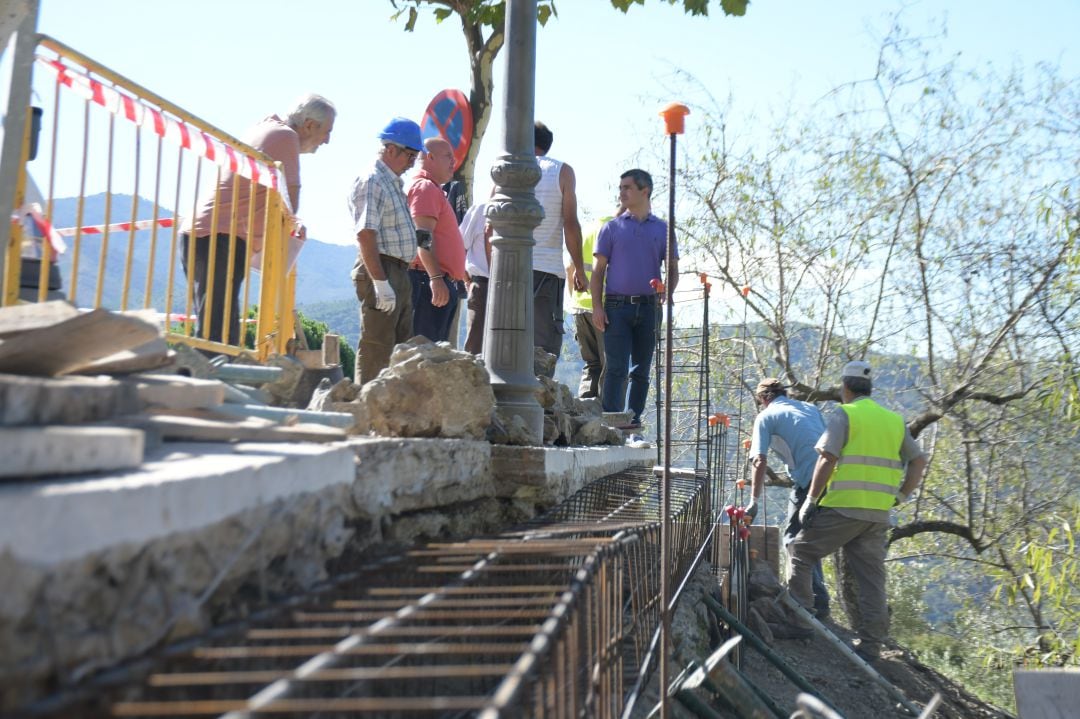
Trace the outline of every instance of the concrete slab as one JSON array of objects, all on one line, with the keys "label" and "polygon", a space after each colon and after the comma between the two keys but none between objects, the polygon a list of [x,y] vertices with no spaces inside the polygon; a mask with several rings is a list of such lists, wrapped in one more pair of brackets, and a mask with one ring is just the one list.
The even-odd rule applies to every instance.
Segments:
[{"label": "concrete slab", "polygon": [[0,373],[0,426],[30,426],[52,424],[75,424],[104,420],[117,416],[137,412],[142,408],[135,388],[109,378],[95,377],[40,378]]},{"label": "concrete slab", "polygon": [[533,502],[545,506],[557,503],[580,489],[589,482],[634,466],[651,466],[656,460],[656,448],[637,448],[614,446],[547,448],[492,445],[492,471],[497,496]]},{"label": "concrete slab", "polygon": [[115,427],[46,426],[38,427],[0,428],[0,477],[17,479],[138,468],[144,457],[144,433],[138,430]]},{"label": "concrete slab", "polygon": [[322,445],[303,443],[264,444],[176,443],[149,451],[143,466],[131,471],[0,486],[0,554],[7,552],[18,559],[46,565],[74,559],[123,543],[145,543],[170,533],[198,529],[273,500],[305,492],[313,492],[335,484],[352,485],[355,475],[354,451],[342,444]]}]

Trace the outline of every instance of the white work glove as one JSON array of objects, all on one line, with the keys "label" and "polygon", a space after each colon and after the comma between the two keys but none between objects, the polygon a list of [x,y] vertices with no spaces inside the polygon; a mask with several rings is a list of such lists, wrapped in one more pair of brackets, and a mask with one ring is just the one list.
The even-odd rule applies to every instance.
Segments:
[{"label": "white work glove", "polygon": [[799,513],[800,526],[804,529],[808,528],[811,524],[818,511],[818,505],[817,500],[807,497],[802,506]]},{"label": "white work glove", "polygon": [[895,497],[894,506],[898,506],[903,504],[907,502],[910,498],[910,493],[906,494],[901,491],[897,491]]},{"label": "white work glove", "polygon": [[396,305],[396,295],[388,280],[376,280],[372,279],[376,296],[376,302],[375,309],[388,313],[393,311]]}]

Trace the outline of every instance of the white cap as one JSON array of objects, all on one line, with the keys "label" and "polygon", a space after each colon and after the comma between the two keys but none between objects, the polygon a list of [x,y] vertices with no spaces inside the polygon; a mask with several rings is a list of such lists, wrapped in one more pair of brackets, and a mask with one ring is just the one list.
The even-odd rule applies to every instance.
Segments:
[{"label": "white cap", "polygon": [[862,377],[870,379],[871,375],[871,368],[868,362],[859,360],[849,362],[845,365],[842,371],[842,377]]}]

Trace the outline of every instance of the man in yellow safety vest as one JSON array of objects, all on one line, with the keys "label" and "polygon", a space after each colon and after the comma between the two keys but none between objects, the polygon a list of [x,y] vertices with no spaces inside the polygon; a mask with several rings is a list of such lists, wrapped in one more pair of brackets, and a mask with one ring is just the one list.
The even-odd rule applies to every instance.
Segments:
[{"label": "man in yellow safety vest", "polygon": [[[603,384],[604,356],[604,336],[592,324],[592,298],[590,290],[577,291],[567,284],[567,289],[570,311],[574,318],[575,337],[584,364],[577,394],[580,399],[599,398]],[[601,227],[614,216],[606,216],[592,225],[584,235],[582,247],[582,252],[585,281],[587,285],[591,280],[593,268],[595,241]],[[573,262],[568,253],[564,251],[564,261],[569,276]]]},{"label": "man in yellow safety vest", "polygon": [[811,585],[814,564],[842,548],[845,566],[856,589],[858,605],[852,619],[859,641],[855,651],[867,661],[876,661],[889,630],[885,562],[891,508],[907,500],[920,483],[928,459],[911,436],[901,416],[878,405],[870,397],[872,388],[870,364],[855,360],[844,366],[840,393],[842,404],[828,419],[826,429],[815,447],[819,454],[806,500],[800,512],[802,528],[787,548],[791,559],[789,593],[804,607],[813,608]]}]

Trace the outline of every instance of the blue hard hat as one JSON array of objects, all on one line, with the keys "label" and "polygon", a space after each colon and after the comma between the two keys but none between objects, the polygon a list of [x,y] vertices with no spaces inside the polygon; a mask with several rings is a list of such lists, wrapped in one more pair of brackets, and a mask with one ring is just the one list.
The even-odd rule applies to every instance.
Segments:
[{"label": "blue hard hat", "polygon": [[419,152],[423,152],[423,147],[420,128],[416,122],[403,117],[394,117],[378,135],[379,139],[384,142],[390,142]]}]

